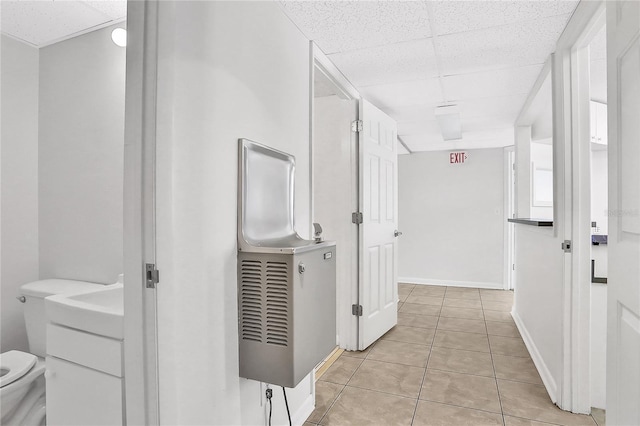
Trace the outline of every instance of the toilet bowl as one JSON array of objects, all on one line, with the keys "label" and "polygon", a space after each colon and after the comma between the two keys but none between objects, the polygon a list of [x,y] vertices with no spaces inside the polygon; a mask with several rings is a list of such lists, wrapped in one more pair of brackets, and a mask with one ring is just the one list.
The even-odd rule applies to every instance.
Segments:
[{"label": "toilet bowl", "polygon": [[102,289],[105,285],[80,281],[59,279],[48,279],[24,284],[20,289],[20,296],[16,298],[23,304],[23,309],[30,353],[13,350],[0,354],[0,404],[1,408],[0,425],[44,425],[46,412],[45,401],[45,382],[46,328],[47,324],[44,299],[49,296],[60,294],[73,294]]},{"label": "toilet bowl", "polygon": [[44,361],[32,354],[18,351],[10,351],[0,355],[0,399],[2,403],[2,409],[0,424],[7,425],[20,425],[37,426],[45,424],[45,383],[44,379],[45,365]]}]

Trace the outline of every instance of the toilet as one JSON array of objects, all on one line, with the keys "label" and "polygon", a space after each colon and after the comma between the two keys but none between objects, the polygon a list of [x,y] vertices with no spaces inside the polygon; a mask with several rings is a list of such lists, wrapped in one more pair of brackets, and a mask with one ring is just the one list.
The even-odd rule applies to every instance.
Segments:
[{"label": "toilet", "polygon": [[0,424],[7,425],[45,425],[46,406],[45,401],[45,363],[44,358],[46,354],[46,318],[44,298],[55,294],[74,294],[102,289],[105,285],[80,281],[57,279],[48,279],[29,283],[21,286],[18,300],[23,303],[24,313],[30,353],[13,350],[0,354],[0,399],[1,413]]}]

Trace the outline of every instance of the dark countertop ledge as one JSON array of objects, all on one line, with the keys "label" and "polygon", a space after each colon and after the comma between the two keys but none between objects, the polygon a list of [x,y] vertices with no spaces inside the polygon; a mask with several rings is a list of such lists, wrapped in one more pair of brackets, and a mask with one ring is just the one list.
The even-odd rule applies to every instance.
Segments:
[{"label": "dark countertop ledge", "polygon": [[541,227],[553,227],[553,220],[547,219],[525,218],[508,218],[508,222]]}]

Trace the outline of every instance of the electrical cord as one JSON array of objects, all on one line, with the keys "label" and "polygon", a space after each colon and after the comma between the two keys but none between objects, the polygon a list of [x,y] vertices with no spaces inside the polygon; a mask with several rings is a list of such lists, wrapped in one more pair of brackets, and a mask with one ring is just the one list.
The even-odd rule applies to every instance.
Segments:
[{"label": "electrical cord", "polygon": [[269,411],[268,422],[268,426],[271,426],[272,408],[272,390],[269,388],[267,388],[266,391],[266,397],[269,403]]},{"label": "electrical cord", "polygon": [[290,412],[287,397],[285,387],[283,386],[282,388],[284,396],[285,403],[288,417],[289,425],[289,426],[293,426],[292,425],[291,417]]}]

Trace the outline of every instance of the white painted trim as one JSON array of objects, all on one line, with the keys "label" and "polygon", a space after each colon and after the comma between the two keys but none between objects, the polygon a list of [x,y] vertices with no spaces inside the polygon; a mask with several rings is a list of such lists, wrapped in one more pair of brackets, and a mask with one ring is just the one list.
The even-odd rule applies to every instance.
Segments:
[{"label": "white painted trim", "polygon": [[547,391],[553,403],[557,403],[557,385],[550,371],[544,361],[540,353],[523,322],[514,309],[511,313],[512,317],[525,344]]},{"label": "white painted trim", "polygon": [[591,147],[589,142],[591,130],[590,123],[590,67],[588,51],[588,45],[605,23],[605,15],[604,2],[592,15],[585,15],[584,27],[570,51],[566,50],[571,59],[571,93],[572,159],[572,244],[573,248],[572,267],[571,299],[565,306],[565,310],[570,310],[572,316],[570,333],[571,353],[571,380],[572,396],[571,407],[573,412],[588,414],[591,409],[591,345],[590,318],[591,302],[590,298],[591,278],[591,240],[590,235],[591,213]]},{"label": "white painted trim", "polygon": [[447,286],[456,287],[474,288],[491,289],[503,289],[503,283],[497,282],[486,282],[464,281],[459,281],[435,279],[430,279],[411,277],[398,277],[398,283],[406,283],[422,285]]},{"label": "white painted trim", "polygon": [[[594,27],[604,17],[604,1],[580,2],[561,37],[553,60],[554,142],[558,146],[554,153],[554,169],[563,166],[564,172],[557,177],[563,181],[555,182],[555,190],[562,195],[562,205],[554,203],[554,220],[562,220],[563,226],[558,235],[561,239],[572,241],[573,252],[564,256],[564,274],[562,332],[562,363],[558,386],[557,401],[560,408],[577,413],[590,413],[590,407],[590,291],[590,249],[587,236],[582,233],[590,230],[590,194],[584,194],[584,184],[589,182],[589,167],[584,167],[590,163],[589,146],[584,146],[580,139],[589,134],[588,91],[589,81],[576,69],[580,67],[588,67],[588,56],[579,49],[585,46],[586,40],[595,34]],[[556,154],[564,160],[562,166],[556,158]],[[585,89],[587,105],[582,105]]]},{"label": "white painted trim", "polygon": [[[514,237],[515,231],[515,224],[511,223],[507,220],[512,214],[515,216],[516,207],[515,198],[515,189],[512,191],[513,186],[511,181],[512,175],[515,179],[515,146],[504,148],[504,181],[503,190],[504,236],[504,258],[503,289],[508,290],[514,288],[512,281],[514,276],[512,267],[515,263],[515,245],[511,246],[511,242]],[[513,211],[511,208],[513,205]]]},{"label": "white painted trim", "polygon": [[[310,156],[311,207],[310,216],[313,222],[314,209],[313,148],[314,114],[314,72],[320,72],[332,82],[337,90],[341,92],[338,97],[345,99],[355,100],[357,104],[355,107],[357,116],[360,110],[359,105],[361,98],[358,91],[312,40],[310,46],[310,121],[311,125],[309,138]],[[338,303],[338,306],[350,306],[358,303],[359,257],[357,252],[359,245],[359,227],[355,225],[352,232],[353,246],[343,250],[351,249],[356,251],[353,258],[352,287],[337,289],[336,296],[339,300],[347,303]],[[350,314],[350,310],[348,317],[350,321],[339,321],[340,328],[337,332],[337,343],[340,348],[347,350],[358,350],[358,318]],[[352,174],[359,180],[359,168],[358,137],[356,133],[352,133],[351,150]],[[352,211],[359,211],[359,201],[358,186],[357,181],[352,196]],[[338,311],[336,315],[345,314]]]},{"label": "white painted trim", "polygon": [[155,263],[155,172],[156,122],[156,85],[158,58],[157,37],[158,2],[146,0],[138,2],[128,1],[128,39],[126,67],[125,130],[124,155],[124,282],[124,335],[126,343],[124,348],[126,423],[132,425],[160,425],[159,414],[156,305],[156,289],[146,289],[144,280],[145,274],[144,263]]},{"label": "white painted trim", "polygon": [[306,419],[311,415],[315,408],[315,394],[310,394],[305,400],[300,407],[296,412],[292,414],[292,425],[301,426],[305,423]]}]

